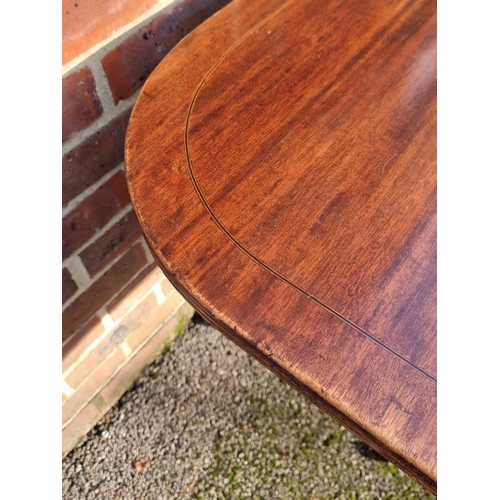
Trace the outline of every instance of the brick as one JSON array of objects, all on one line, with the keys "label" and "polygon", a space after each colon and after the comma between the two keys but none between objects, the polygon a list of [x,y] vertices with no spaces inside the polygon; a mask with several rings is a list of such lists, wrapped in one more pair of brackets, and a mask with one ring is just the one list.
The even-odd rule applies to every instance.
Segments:
[{"label": "brick", "polygon": [[126,250],[134,240],[136,240],[142,234],[139,227],[135,214],[132,210],[121,219],[92,244],[83,251],[79,255],[91,278],[104,267]]},{"label": "brick", "polygon": [[85,358],[80,360],[78,364],[65,378],[66,382],[78,392],[82,386],[87,385],[89,378],[94,377],[95,372],[101,370],[101,366],[110,363],[110,357],[114,356],[115,349],[125,341],[133,352],[161,325],[185,303],[184,299],[179,295],[173,296],[162,306],[158,306],[154,294],[150,293],[124,318],[122,322],[107,335]]},{"label": "brick", "polygon": [[[102,371],[101,365],[107,365],[111,362],[109,358],[114,356],[114,352],[117,346],[127,340],[130,333],[146,322],[159,307],[153,292],[142,300],[117,327],[112,330],[85,358],[80,360],[78,364],[70,373],[66,375],[66,382],[73,387],[79,392],[82,387],[86,386],[89,382],[86,377],[95,378],[94,376],[96,371],[101,374],[95,376],[102,376]],[[157,320],[161,321],[165,313]],[[150,330],[145,337],[146,339],[151,332]]]},{"label": "brick", "polygon": [[72,296],[76,293],[78,287],[73,279],[71,274],[67,268],[62,268],[62,302],[63,304]]},{"label": "brick", "polygon": [[165,303],[164,303],[152,314],[150,314],[147,320],[137,326],[130,334],[127,340],[129,347],[133,350],[137,349],[145,339],[147,339],[156,328],[161,325],[183,305],[186,301],[177,293],[170,296]]},{"label": "brick", "polygon": [[115,329],[111,332],[83,359],[79,363],[66,377],[66,383],[78,390],[87,384],[89,376],[93,377],[95,372],[101,369],[101,365],[109,363],[108,357],[113,356],[115,348],[125,341],[132,350],[136,349],[168,318],[186,301],[179,295],[172,296],[162,306],[158,306],[154,293],[150,293],[129,313]]},{"label": "brick", "polygon": [[101,322],[98,316],[93,316],[87,324],[82,326],[78,332],[62,347],[62,372],[67,371],[70,366],[78,360],[85,350],[89,348],[94,341],[99,338],[104,331],[104,327]]},{"label": "brick", "polygon": [[177,314],[164,324],[148,342],[133,357],[128,359],[125,365],[82,410],[76,417],[62,432],[62,453],[64,457],[69,453],[122,396],[140,375],[144,368],[150,364],[160,352],[166,340],[174,338],[179,314],[191,315],[193,311],[189,305],[185,304],[179,309]]},{"label": "brick", "polygon": [[151,290],[155,283],[161,279],[162,273],[160,269],[154,264],[151,264],[145,269],[135,278],[115,297],[110,301],[106,307],[108,314],[110,314],[113,320],[117,321],[121,318],[140,300]]},{"label": "brick", "polygon": [[63,0],[62,7],[62,45],[63,65],[75,58],[110,36],[116,31],[138,17],[156,4],[158,0],[105,0],[85,0],[84,2],[71,0]]},{"label": "brick", "polygon": [[135,380],[139,377],[143,369],[151,363],[158,353],[164,340],[158,335],[153,338],[136,356],[129,360],[122,370],[111,379],[106,385],[80,412],[62,431],[62,454],[63,458],[70,452],[133,384]]},{"label": "brick", "polygon": [[157,65],[168,52],[186,35],[202,22],[229,2],[229,0],[184,0],[170,12],[161,14],[150,23],[140,28],[117,47],[102,58],[102,63],[108,79],[115,103],[132,95],[138,90]]},{"label": "brick", "polygon": [[71,255],[74,251],[78,249],[115,215],[129,203],[129,197],[124,172],[120,170],[115,175],[86,198],[69,214],[63,220],[62,226],[63,244],[62,248],[63,260]]},{"label": "brick", "polygon": [[[128,329],[122,325],[118,325],[115,329],[106,336],[86,358],[81,360],[75,368],[66,377],[66,382],[78,392],[94,377],[99,375],[95,373],[100,371],[102,366],[111,363],[110,359],[114,356],[115,351],[118,346],[128,335]],[[95,385],[95,380],[90,384]]]},{"label": "brick", "polygon": [[129,314],[123,318],[121,324],[127,328],[129,332],[132,332],[146,322],[158,310],[159,306],[156,300],[155,294],[151,292],[141,300]]},{"label": "brick", "polygon": [[108,404],[101,404],[102,400],[99,395],[93,398],[90,404],[86,405],[83,409],[70,424],[65,427],[62,432],[62,458],[64,458],[82,439],[94,426],[110,408],[112,406]]},{"label": "brick", "polygon": [[62,138],[64,142],[88,126],[101,116],[103,110],[101,102],[97,94],[96,89],[95,81],[90,68],[85,67],[73,73],[62,80]]},{"label": "brick", "polygon": [[83,386],[76,391],[67,401],[62,408],[62,421],[63,427],[83,408],[85,407],[89,400],[93,398],[109,381],[118,371],[121,365],[125,362],[126,358],[121,349],[115,349],[112,355],[107,359],[105,363],[98,368],[86,382]]},{"label": "brick", "polygon": [[89,355],[80,361],[77,367],[65,377],[68,384],[75,388],[79,388],[84,382],[85,378],[94,372],[101,364],[109,362],[106,360],[113,352],[116,347],[128,339],[130,332],[135,329],[145,321],[158,307],[154,296],[147,296],[139,305],[136,309],[130,313],[126,320],[123,321],[101,341]]},{"label": "brick", "polygon": [[123,161],[124,153],[124,143],[126,130],[131,110],[129,109],[118,117],[95,133],[63,156],[62,165],[62,202],[64,206],[75,197],[97,181],[104,175]]},{"label": "brick", "polygon": [[173,317],[163,324],[144,346],[134,355],[122,369],[119,374],[101,391],[100,395],[106,401],[117,401],[140,375],[143,369],[151,363],[160,353],[163,347],[165,340],[175,338],[175,328],[178,322],[178,314],[182,311],[187,315],[191,314],[192,309],[185,304]]},{"label": "brick", "polygon": [[141,269],[147,265],[147,259],[143,248],[140,244],[136,244],[126,252],[124,256],[85,291],[68,306],[63,313],[62,321],[63,325],[62,331],[63,340],[77,330],[85,321],[96,313],[100,309],[134,277]]}]

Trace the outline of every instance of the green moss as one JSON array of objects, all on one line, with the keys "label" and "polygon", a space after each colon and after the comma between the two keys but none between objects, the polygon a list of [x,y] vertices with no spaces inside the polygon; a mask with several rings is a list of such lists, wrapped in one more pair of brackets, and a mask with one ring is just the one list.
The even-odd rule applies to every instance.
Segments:
[{"label": "green moss", "polygon": [[328,447],[332,445],[335,441],[335,435],[331,434],[329,434],[329,436],[323,441],[323,445]]},{"label": "green moss", "polygon": [[314,442],[315,440],[312,434],[306,434],[303,438],[303,443],[308,444],[310,444]]},{"label": "green moss", "polygon": [[162,348],[161,353],[164,354],[170,350],[173,344],[173,340],[171,338],[167,338],[164,342]]},{"label": "green moss", "polygon": [[93,402],[94,406],[95,406],[100,410],[104,409],[106,405],[106,400],[99,394],[98,394],[94,397]]},{"label": "green moss", "polygon": [[185,335],[184,334],[186,330],[186,326],[190,317],[187,313],[183,312],[178,313],[178,318],[177,323],[174,328],[174,333],[179,336]]}]

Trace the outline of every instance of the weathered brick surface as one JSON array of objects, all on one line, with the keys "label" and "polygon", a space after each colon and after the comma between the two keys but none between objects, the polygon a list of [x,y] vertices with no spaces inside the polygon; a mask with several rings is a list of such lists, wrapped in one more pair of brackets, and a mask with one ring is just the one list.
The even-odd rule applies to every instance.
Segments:
[{"label": "weathered brick surface", "polygon": [[80,253],[80,257],[91,277],[92,277],[125,250],[135,240],[142,234],[140,229],[134,212],[132,210],[121,219],[92,244],[87,247],[84,251]]},{"label": "weathered brick surface", "polygon": [[141,86],[156,66],[162,59],[182,38],[215,12],[228,3],[230,0],[185,0],[170,13],[160,15],[149,24],[139,29],[132,35],[126,39],[116,48],[103,57],[102,62],[105,71],[116,103],[133,95]]},{"label": "weathered brick surface", "polygon": [[112,353],[108,358],[87,380],[83,386],[79,388],[65,404],[62,408],[62,423],[64,427],[70,419],[101,389],[104,387],[109,380],[117,371],[126,358],[121,349],[115,348]]},{"label": "weathered brick surface", "polygon": [[75,0],[63,0],[62,5],[63,22],[62,27],[62,33],[63,65],[112,35],[114,31],[132,21],[156,4],[157,0],[88,0],[75,2]]},{"label": "weathered brick surface", "polygon": [[111,315],[112,319],[116,321],[123,316],[135,305],[138,300],[149,292],[157,281],[161,279],[162,273],[160,269],[154,264],[150,264],[147,268],[143,270],[140,274],[124,287],[122,291],[109,302],[106,307],[106,311]]},{"label": "weathered brick surface", "polygon": [[74,295],[78,288],[70,273],[67,268],[62,268],[62,303],[64,304],[70,297]]},{"label": "weathered brick surface", "polygon": [[62,348],[62,369],[63,373],[68,370],[69,367],[79,359],[82,354],[104,331],[104,328],[98,316],[94,316],[87,324],[85,328],[81,328]]},{"label": "weathered brick surface", "polygon": [[170,314],[179,309],[180,306],[185,303],[184,299],[178,294],[172,294],[169,298],[158,310],[150,314],[147,318],[145,317],[143,322],[136,324],[136,328],[131,332],[127,339],[128,344],[132,350],[137,349],[141,344],[153,331],[155,327],[164,323],[167,318],[165,315],[166,311]]},{"label": "weathered brick surface", "polygon": [[79,362],[78,366],[67,375],[66,382],[71,386],[77,389],[84,383],[85,379],[92,375],[99,367],[103,362],[107,361],[110,356],[112,356],[116,347],[125,340],[130,330],[126,325],[120,324],[103,339],[88,356]]},{"label": "weathered brick surface", "polygon": [[[131,384],[138,376],[143,368],[153,360],[161,351],[166,339],[172,340],[175,336],[175,327],[179,319],[175,314],[171,319],[164,323],[151,339],[145,344],[135,356],[131,358],[121,371],[119,377],[117,377],[101,391],[101,397],[107,401],[116,400],[129,388]],[[184,304],[183,308],[186,310],[186,314],[192,314],[192,309]],[[151,327],[150,332],[154,330]]]},{"label": "weathered brick surface", "polygon": [[[79,443],[86,433],[90,431],[102,416],[109,410],[112,405],[107,402],[98,394],[90,403],[83,408],[83,409],[70,424],[65,427],[62,432],[62,453],[64,457]],[[117,398],[115,402],[119,399]]]},{"label": "weathered brick surface", "polygon": [[[159,308],[159,306],[156,300],[154,293],[150,293],[120,322],[131,332],[138,328],[151,318]],[[160,316],[156,318],[157,322],[160,322],[165,313],[163,307]]]},{"label": "weathered brick surface", "polygon": [[[179,318],[175,315],[164,324],[138,353],[128,360],[124,367],[117,373],[89,403],[83,407],[74,420],[62,431],[63,456],[73,449],[83,437],[95,424],[119,399],[138,377],[145,366],[149,364],[161,350],[166,340],[175,338],[175,327]],[[179,309],[188,315],[192,314],[192,308],[185,304]],[[165,318],[168,314],[164,304],[161,308]],[[155,328],[150,327],[150,333]]]},{"label": "weathered brick surface", "polygon": [[129,109],[63,156],[62,167],[62,198],[63,206],[98,180],[105,174],[123,161],[125,134],[131,110]]},{"label": "weathered brick surface", "polygon": [[80,203],[76,208],[63,219],[62,228],[62,249],[63,259],[65,259],[81,246],[102,227],[118,212],[130,202],[124,172],[120,170],[116,174],[89,196]]},{"label": "weathered brick surface", "polygon": [[63,457],[75,447],[82,438],[97,422],[119,399],[130,387],[140,374],[144,367],[148,365],[155,357],[159,352],[166,338],[173,338],[176,318],[172,318],[172,320],[166,325],[133,357],[128,362],[114,378],[90,401],[67,427],[65,427],[62,433]]},{"label": "weathered brick surface", "polygon": [[125,255],[73,302],[64,310],[62,319],[63,327],[62,329],[63,339],[66,338],[74,332],[89,318],[102,307],[118,292],[147,264],[147,259],[143,248],[138,242],[127,251]]},{"label": "weathered brick surface", "polygon": [[77,71],[62,80],[62,136],[63,142],[67,140],[81,130],[88,126],[102,114],[102,105],[97,93],[94,78],[91,71],[87,66]]},{"label": "weathered brick surface", "polygon": [[[159,316],[154,316],[159,307],[153,294],[150,294],[112,331],[106,336],[86,358],[82,360],[79,364],[66,378],[67,383],[73,387],[78,388],[90,374],[94,372],[103,363],[108,363],[107,358],[112,355],[114,349],[124,341],[128,341],[129,335],[152,317],[154,317],[157,323],[161,323],[165,313],[164,309]],[[141,334],[144,340],[151,332],[143,331]],[[138,347],[135,344],[132,348]]]}]

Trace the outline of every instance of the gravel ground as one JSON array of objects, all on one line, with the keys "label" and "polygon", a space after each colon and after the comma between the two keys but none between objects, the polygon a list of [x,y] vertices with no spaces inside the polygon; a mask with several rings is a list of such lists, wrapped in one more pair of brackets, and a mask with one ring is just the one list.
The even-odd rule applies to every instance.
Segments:
[{"label": "gravel ground", "polygon": [[393,465],[386,461],[231,343],[196,315],[185,334],[175,340],[134,385],[88,435],[83,443],[63,460],[63,499],[159,500],[164,499],[325,499],[431,499],[435,498]]}]

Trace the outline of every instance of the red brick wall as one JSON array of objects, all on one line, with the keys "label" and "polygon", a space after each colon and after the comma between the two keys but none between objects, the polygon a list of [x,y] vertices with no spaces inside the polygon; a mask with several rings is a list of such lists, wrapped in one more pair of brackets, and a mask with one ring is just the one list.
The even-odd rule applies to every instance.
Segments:
[{"label": "red brick wall", "polygon": [[138,279],[156,267],[140,232],[128,195],[123,168],[124,137],[132,106],[144,81],[170,49],[200,23],[226,4],[230,0],[112,0],[108,2],[79,0],[69,2],[63,0],[63,63],[62,164],[63,208],[62,227],[63,343],[94,325],[96,320],[109,316],[110,304],[133,290]]},{"label": "red brick wall", "polygon": [[63,65],[111,36],[113,32],[132,22],[153,7],[162,3],[158,0],[63,0],[62,5],[63,33]]}]

